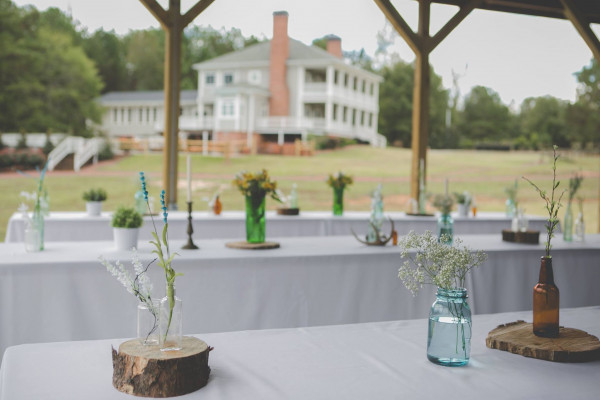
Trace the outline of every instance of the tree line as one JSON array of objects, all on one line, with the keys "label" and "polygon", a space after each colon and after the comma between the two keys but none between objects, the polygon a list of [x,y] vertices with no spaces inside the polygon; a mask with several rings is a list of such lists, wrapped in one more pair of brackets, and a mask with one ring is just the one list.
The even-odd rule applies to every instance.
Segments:
[{"label": "tree line", "polygon": [[[102,93],[112,91],[159,90],[163,89],[164,48],[164,32],[160,29],[135,30],[121,36],[112,31],[98,30],[90,33],[69,15],[56,8],[41,12],[31,6],[18,7],[9,0],[0,0],[0,127],[0,131],[61,131],[81,135],[89,135],[89,121],[99,122],[102,112],[96,100]],[[556,144],[562,147],[581,147],[598,149],[600,145],[600,67],[595,60],[575,74],[579,85],[576,102],[572,103],[549,96],[525,99],[517,112],[504,104],[493,89],[481,86],[475,87],[460,100],[456,90],[452,91],[443,86],[441,77],[431,70],[429,144],[434,148],[504,147],[522,149],[541,149]],[[354,64],[379,74],[385,79],[380,86],[379,132],[388,138],[388,143],[407,147],[411,145],[412,105],[414,65],[393,56],[379,66],[362,49],[343,53],[345,58]],[[181,89],[197,89],[197,74],[192,68],[193,64],[260,42],[254,35],[246,39],[238,29],[216,30],[210,27],[191,26],[184,31],[182,47]],[[325,48],[326,40],[318,37],[312,44]]]}]

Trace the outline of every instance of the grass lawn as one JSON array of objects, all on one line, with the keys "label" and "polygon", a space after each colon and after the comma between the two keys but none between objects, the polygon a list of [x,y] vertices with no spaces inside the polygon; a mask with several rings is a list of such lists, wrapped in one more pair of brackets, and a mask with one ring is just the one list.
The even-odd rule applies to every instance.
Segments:
[{"label": "grass lawn", "polygon": [[[364,146],[351,146],[342,150],[321,152],[312,157],[272,156],[245,156],[228,160],[218,157],[192,156],[193,186],[193,198],[196,210],[208,208],[206,200],[219,189],[224,210],[242,210],[244,205],[242,196],[230,183],[237,171],[267,169],[282,190],[288,194],[293,183],[297,183],[301,210],[331,210],[332,191],[325,183],[328,174],[340,170],[355,176],[355,182],[345,194],[345,209],[369,211],[371,192],[379,182],[383,184],[385,209],[391,211],[408,211],[411,151],[407,149],[377,149]],[[551,152],[499,152],[448,150],[429,150],[427,192],[440,193],[444,190],[444,179],[449,178],[451,192],[469,191],[475,198],[480,211],[503,211],[506,198],[504,188],[519,179],[519,202],[528,214],[545,215],[544,203],[528,183],[520,179],[523,174],[543,188],[551,188]],[[145,170],[151,191],[157,202],[162,186],[162,153],[131,156],[85,168],[78,173],[62,171],[48,173],[46,179],[52,211],[85,210],[85,204],[81,197],[84,190],[99,187],[107,189],[108,199],[103,206],[103,210],[113,210],[120,204],[133,204],[133,196],[139,185],[137,172]],[[597,156],[586,156],[565,151],[559,160],[557,169],[562,188],[568,188],[568,178],[579,170],[585,178],[578,195],[584,197],[584,211],[587,233],[598,232],[598,207],[600,164]],[[12,173],[0,174],[0,240],[4,237],[8,220],[20,203],[20,191],[33,191],[37,185],[33,179]],[[186,184],[185,155],[181,153],[179,161],[178,209],[184,209]],[[275,201],[267,200],[267,208],[274,209],[277,205]],[[562,209],[559,214],[562,220],[564,213]],[[574,216],[578,215],[575,203]]]}]

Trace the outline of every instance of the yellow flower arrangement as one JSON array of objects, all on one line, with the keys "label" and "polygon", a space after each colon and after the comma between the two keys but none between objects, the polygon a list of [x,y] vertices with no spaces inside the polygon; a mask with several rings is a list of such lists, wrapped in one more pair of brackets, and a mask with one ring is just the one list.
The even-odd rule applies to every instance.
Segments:
[{"label": "yellow flower arrangement", "polygon": [[281,201],[276,192],[277,188],[277,182],[271,180],[267,171],[264,168],[262,171],[254,173],[243,171],[238,173],[232,183],[235,187],[236,185],[242,194],[247,197],[257,197],[261,199],[268,193],[275,200],[281,202]]},{"label": "yellow flower arrangement", "polygon": [[337,174],[333,175],[330,174],[327,183],[329,186],[335,189],[343,189],[347,186],[353,184],[353,179],[351,176],[343,174],[342,172],[338,172]]}]

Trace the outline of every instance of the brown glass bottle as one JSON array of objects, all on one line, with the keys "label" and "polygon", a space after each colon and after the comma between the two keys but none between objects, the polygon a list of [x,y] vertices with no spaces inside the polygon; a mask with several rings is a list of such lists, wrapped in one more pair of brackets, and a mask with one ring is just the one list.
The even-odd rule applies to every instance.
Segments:
[{"label": "brown glass bottle", "polygon": [[554,282],[552,263],[552,258],[548,257],[542,257],[539,277],[539,281],[534,288],[533,293],[533,332],[536,336],[547,337],[558,337],[559,331],[559,291]]}]

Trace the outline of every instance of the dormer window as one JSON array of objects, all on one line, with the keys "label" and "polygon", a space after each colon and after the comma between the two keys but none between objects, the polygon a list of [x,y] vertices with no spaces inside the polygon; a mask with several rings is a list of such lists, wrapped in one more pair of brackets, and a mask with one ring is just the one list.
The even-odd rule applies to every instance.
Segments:
[{"label": "dormer window", "polygon": [[228,85],[233,83],[233,74],[231,73],[225,73],[224,76],[224,81],[225,85]]},{"label": "dormer window", "polygon": [[214,85],[215,83],[215,75],[213,74],[206,74],[205,81],[206,85]]}]

